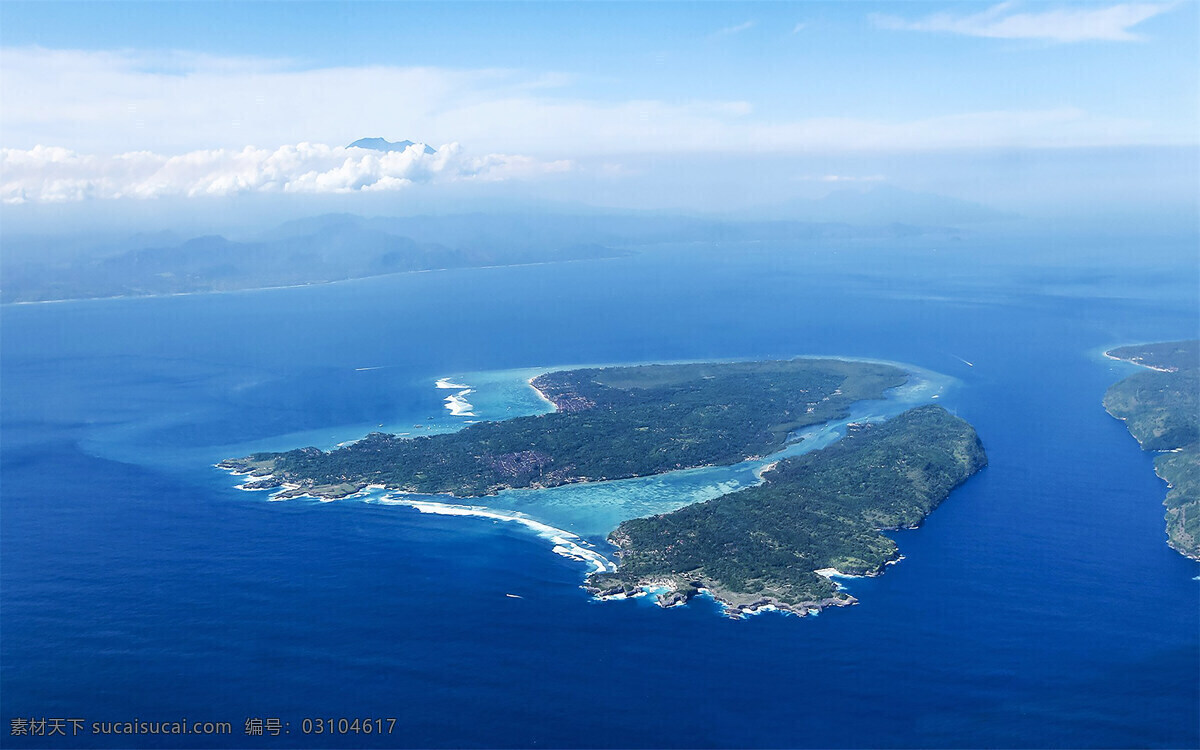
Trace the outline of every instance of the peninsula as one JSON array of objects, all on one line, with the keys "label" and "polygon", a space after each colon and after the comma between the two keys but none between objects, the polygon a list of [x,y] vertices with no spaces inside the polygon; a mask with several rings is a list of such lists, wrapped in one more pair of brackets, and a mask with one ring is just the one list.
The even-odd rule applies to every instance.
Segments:
[{"label": "peninsula", "polygon": [[632,595],[643,589],[659,590],[659,604],[682,603],[703,590],[725,605],[726,613],[736,616],[770,607],[804,614],[811,610],[856,603],[829,578],[836,576],[874,576],[900,557],[895,542],[878,532],[884,529],[915,528],[956,487],[988,463],[986,455],[973,428],[938,405],[914,408],[884,423],[853,425],[846,437],[826,449],[781,460],[763,476],[764,483],[664,514],[623,522],[609,539],[619,547],[620,566],[616,572],[589,576],[587,587],[601,596]]},{"label": "peninsula", "polygon": [[1169,489],[1165,499],[1168,543],[1183,555],[1200,560],[1200,341],[1190,340],[1122,347],[1106,352],[1106,356],[1146,367],[1149,371],[1137,373],[1111,386],[1104,396],[1104,407],[1111,415],[1124,421],[1128,429],[1144,450],[1161,452],[1154,460],[1156,473],[1168,483]]}]

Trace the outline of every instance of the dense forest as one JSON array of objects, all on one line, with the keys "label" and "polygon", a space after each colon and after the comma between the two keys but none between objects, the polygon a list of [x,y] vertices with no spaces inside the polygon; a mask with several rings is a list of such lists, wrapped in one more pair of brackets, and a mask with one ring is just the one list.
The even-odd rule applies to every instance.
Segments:
[{"label": "dense forest", "polygon": [[955,488],[988,462],[974,428],[937,405],[915,408],[881,424],[857,424],[844,439],[825,449],[782,460],[764,476],[764,483],[665,514],[625,521],[609,538],[620,547],[621,564],[617,572],[593,575],[588,586],[600,594],[634,593],[644,585],[669,589],[660,601],[684,601],[701,589],[709,590],[733,612],[766,604],[800,610],[854,602],[817,570],[828,569],[851,575],[875,575],[898,556],[897,545],[879,529],[916,526]]},{"label": "dense forest", "polygon": [[355,443],[328,452],[310,448],[222,461],[223,469],[252,473],[248,487],[282,487],[283,496],[306,494],[339,498],[374,483],[398,490],[472,497],[494,493],[505,488],[554,486],[574,482],[643,476],[703,465],[731,464],[781,449],[798,428],[846,416],[852,402],[882,398],[885,391],[906,381],[906,373],[889,365],[826,359],[800,359],[783,361],[634,366],[550,372],[532,381],[558,408],[552,413],[470,425],[455,433],[411,438],[375,433]]},{"label": "dense forest", "polygon": [[1193,340],[1123,347],[1107,352],[1110,357],[1126,360],[1152,369],[1137,373],[1111,386],[1105,394],[1104,405],[1108,412],[1123,421],[1144,450],[1163,451],[1155,459],[1156,473],[1171,485],[1165,500],[1168,539],[1171,546],[1189,557],[1200,559],[1200,341]]}]

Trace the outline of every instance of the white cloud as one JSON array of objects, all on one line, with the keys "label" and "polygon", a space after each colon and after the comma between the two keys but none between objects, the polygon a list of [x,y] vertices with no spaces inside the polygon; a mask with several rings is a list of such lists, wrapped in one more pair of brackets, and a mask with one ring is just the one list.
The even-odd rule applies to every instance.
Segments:
[{"label": "white cloud", "polygon": [[1131,32],[1131,28],[1172,8],[1172,3],[1125,3],[1103,7],[1092,5],[1079,5],[1055,9],[1020,12],[1015,2],[1004,2],[975,13],[937,13],[913,22],[886,14],[872,14],[871,19],[876,26],[889,29],[951,33],[983,37],[1014,39],[1037,39],[1061,42],[1075,42],[1091,40],[1118,41],[1134,41],[1142,38]]},{"label": "white cloud", "polygon": [[465,156],[457,144],[449,144],[428,155],[419,143],[402,152],[383,152],[319,144],[301,143],[270,150],[257,148],[202,150],[172,156],[144,151],[107,156],[80,154],[63,148],[39,146],[32,149],[0,149],[0,198],[4,203],[63,202],[96,199],[219,196],[257,192],[327,194],[397,190],[414,184],[438,181],[495,180],[524,177],[568,170],[570,162],[543,162],[528,157],[494,154],[478,157]]},{"label": "white cloud", "polygon": [[794,25],[791,33],[794,34],[798,33],[806,28],[807,24],[804,22],[799,22]]}]

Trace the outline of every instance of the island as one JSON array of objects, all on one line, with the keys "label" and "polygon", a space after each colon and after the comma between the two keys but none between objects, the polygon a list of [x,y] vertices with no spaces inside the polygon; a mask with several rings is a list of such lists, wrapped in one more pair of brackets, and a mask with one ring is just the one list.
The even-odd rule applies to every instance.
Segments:
[{"label": "island", "polygon": [[[592,368],[550,372],[529,381],[556,409],[546,414],[473,424],[455,433],[408,438],[378,433],[332,451],[309,448],[223,460],[218,467],[246,477],[243,489],[276,489],[276,497],[314,496],[335,500],[374,487],[414,493],[480,497],[509,488],[541,488],[577,482],[644,476],[698,466],[730,464],[768,456],[787,446],[799,428],[848,417],[854,401],[883,398],[887,390],[907,382],[908,374],[893,365],[832,359],[785,360]],[[777,460],[761,471],[759,484],[668,513],[624,521],[610,536],[620,562],[614,571],[602,569],[588,577],[584,587],[603,599],[655,594],[663,607],[686,602],[700,592],[710,594],[734,617],[772,609],[804,614],[856,602],[833,578],[877,575],[900,558],[896,543],[880,531],[916,527],[951,491],[988,463],[975,429],[938,405],[913,408],[887,421],[849,423],[845,437],[826,448]]]},{"label": "island", "polygon": [[1169,545],[1188,557],[1200,560],[1200,340],[1189,340],[1120,347],[1105,353],[1109,358],[1127,361],[1149,369],[1130,376],[1109,387],[1102,402],[1109,414],[1124,421],[1129,431],[1144,450],[1160,452],[1154,461],[1156,473],[1169,484],[1165,500],[1167,537]]},{"label": "island", "polygon": [[647,476],[674,470],[710,465],[729,465],[782,449],[796,429],[848,416],[850,405],[859,400],[884,398],[884,392],[907,381],[907,373],[891,365],[830,359],[798,359],[779,361],[628,366],[548,372],[530,382],[556,409],[551,413],[469,425],[458,432],[411,438],[379,433],[329,452],[310,447],[281,453],[261,453],[220,462],[220,468],[249,475],[247,489],[280,487],[280,497],[306,495],[337,499],[373,486],[414,493],[480,497],[510,488],[549,487],[570,483]]}]

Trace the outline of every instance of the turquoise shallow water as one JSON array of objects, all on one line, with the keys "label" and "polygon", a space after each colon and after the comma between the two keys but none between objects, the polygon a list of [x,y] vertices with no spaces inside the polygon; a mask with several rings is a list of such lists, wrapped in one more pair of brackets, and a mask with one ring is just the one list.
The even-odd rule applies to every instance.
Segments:
[{"label": "turquoise shallow water", "polygon": [[[1165,487],[1123,426],[1099,406],[1103,390],[1131,368],[1096,355],[1112,344],[1196,336],[1198,302],[1193,252],[1169,273],[1049,271],[979,263],[1010,248],[963,246],[960,259],[910,245],[883,248],[869,261],[813,260],[796,248],[667,248],[618,261],[400,276],[322,287],[237,294],[4,308],[0,313],[0,712],[6,716],[223,720],[240,729],[230,739],[79,736],[77,746],[248,746],[242,723],[255,715],[291,722],[276,746],[877,747],[1195,747],[1200,739],[1200,569],[1165,546],[1161,503]],[[453,429],[465,419],[449,414],[438,378],[468,385],[479,417],[543,407],[517,374],[559,364],[788,357],[812,352],[903,362],[953,378],[937,399],[976,426],[991,464],[944,502],[919,530],[894,533],[905,559],[879,578],[847,581],[860,605],[806,618],[764,615],[733,623],[705,600],[665,611],[644,600],[596,603],[579,587],[590,565],[552,552],[554,540],[511,521],[438,515],[372,502],[268,502],[264,493],[241,492],[214,462],[250,450],[334,445],[377,429]],[[580,534],[601,550],[603,533],[625,515],[672,506],[752,478],[753,464],[488,499]],[[396,716],[399,729],[386,738],[304,735],[301,720],[321,716]],[[45,747],[46,740],[5,737],[5,746]],[[891,400],[863,405],[865,415],[902,406]]]},{"label": "turquoise shallow water", "polygon": [[[729,466],[700,467],[649,477],[568,485],[546,489],[505,490],[492,497],[457,500],[440,496],[405,495],[413,500],[483,506],[495,510],[509,511],[588,538],[603,551],[605,538],[622,520],[667,512],[691,503],[704,501],[759,483],[759,473],[772,461],[825,447],[844,435],[847,423],[885,419],[922,403],[934,403],[957,382],[951,377],[894,362],[911,373],[909,382],[889,392],[884,400],[858,402],[846,418],[808,428],[796,434],[786,448],[770,456]],[[460,390],[442,389],[451,393],[462,392],[472,407],[472,416],[450,417],[463,424],[543,413],[553,408],[527,383],[530,378],[552,369],[568,369],[561,366],[500,371],[464,373],[438,380],[464,386]],[[444,418],[426,423],[431,427],[407,432],[427,433],[454,428]],[[369,490],[362,499],[369,500],[396,496],[381,490]]]}]

